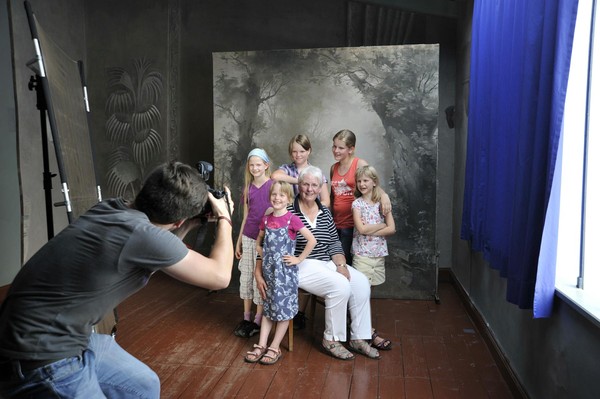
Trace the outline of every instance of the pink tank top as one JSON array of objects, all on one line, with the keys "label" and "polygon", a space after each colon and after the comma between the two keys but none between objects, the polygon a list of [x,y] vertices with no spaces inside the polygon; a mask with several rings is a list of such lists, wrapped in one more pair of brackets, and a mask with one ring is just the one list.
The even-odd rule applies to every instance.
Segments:
[{"label": "pink tank top", "polygon": [[348,171],[343,175],[339,175],[339,163],[334,164],[331,182],[331,188],[333,196],[333,202],[332,206],[334,219],[335,224],[337,228],[350,228],[354,227],[352,212],[352,203],[354,200],[354,193],[356,185],[355,178],[355,174],[359,158],[354,158]]}]

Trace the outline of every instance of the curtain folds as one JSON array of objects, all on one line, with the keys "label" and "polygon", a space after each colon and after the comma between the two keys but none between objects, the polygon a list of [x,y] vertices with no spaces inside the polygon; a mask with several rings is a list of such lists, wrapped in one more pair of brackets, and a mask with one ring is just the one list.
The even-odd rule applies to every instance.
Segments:
[{"label": "curtain folds", "polygon": [[533,303],[539,252],[547,205],[551,188],[561,128],[577,4],[577,0],[475,0],[472,35],[468,136],[463,216],[460,237],[471,241],[473,250],[483,252],[485,259],[507,279],[506,299],[522,308],[531,308]]}]

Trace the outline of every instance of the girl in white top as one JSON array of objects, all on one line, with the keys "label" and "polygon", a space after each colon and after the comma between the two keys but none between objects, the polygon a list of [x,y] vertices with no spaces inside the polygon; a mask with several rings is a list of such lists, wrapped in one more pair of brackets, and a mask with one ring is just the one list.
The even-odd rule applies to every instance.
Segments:
[{"label": "girl in white top", "polygon": [[[380,201],[383,191],[379,186],[379,178],[374,167],[367,165],[357,169],[355,174],[356,188],[355,194],[356,198],[352,204],[352,211],[354,223],[353,241],[352,242],[353,266],[367,276],[371,286],[382,284],[385,280],[385,258],[388,254],[386,237],[395,233],[395,225],[391,211],[384,216],[381,211]],[[379,350],[387,350],[391,348],[391,342],[378,336],[378,332],[373,329],[373,338],[371,344]]]}]

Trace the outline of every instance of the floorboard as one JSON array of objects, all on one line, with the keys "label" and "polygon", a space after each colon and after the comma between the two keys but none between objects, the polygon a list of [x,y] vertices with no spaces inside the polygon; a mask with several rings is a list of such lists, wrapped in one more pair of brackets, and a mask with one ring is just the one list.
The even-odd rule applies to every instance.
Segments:
[{"label": "floorboard", "polygon": [[514,398],[483,339],[477,332],[453,286],[442,281],[438,289],[440,304],[433,301],[377,299],[372,300],[374,323],[380,334],[393,342],[392,351],[381,351],[381,360],[373,360],[359,355],[352,361],[339,361],[325,354],[320,348],[323,325],[323,308],[318,304],[313,320],[309,320],[306,328],[294,333],[294,352],[287,352],[287,336],[284,340],[281,361],[271,366],[244,363],[243,355],[258,341],[258,336],[247,339],[237,337],[232,333],[240,318],[242,303],[237,294],[229,292],[213,292],[186,285],[157,272],[145,288],[125,301],[118,309],[119,316],[117,340],[124,348],[154,369],[161,378],[161,398],[316,398],[471,399],[484,398],[503,399]]}]

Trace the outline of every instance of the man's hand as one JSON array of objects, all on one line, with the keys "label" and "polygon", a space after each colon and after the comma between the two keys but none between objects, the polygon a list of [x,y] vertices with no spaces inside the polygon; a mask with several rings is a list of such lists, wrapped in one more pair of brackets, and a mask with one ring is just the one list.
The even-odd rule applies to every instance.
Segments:
[{"label": "man's hand", "polygon": [[211,221],[217,221],[219,217],[223,216],[230,219],[233,214],[234,210],[234,205],[231,199],[231,193],[229,188],[225,185],[225,196],[219,199],[215,198],[209,191],[208,196],[208,201],[210,202],[212,211],[211,216],[209,219]]}]

